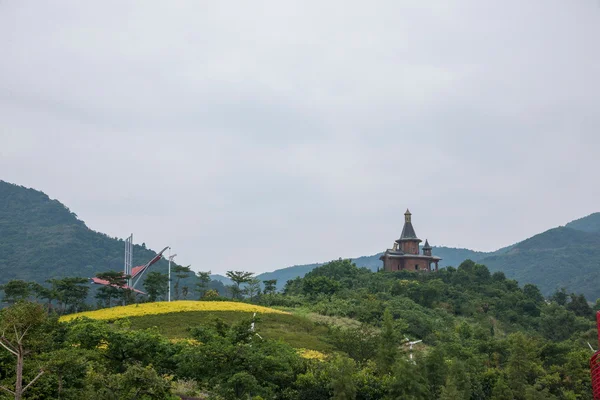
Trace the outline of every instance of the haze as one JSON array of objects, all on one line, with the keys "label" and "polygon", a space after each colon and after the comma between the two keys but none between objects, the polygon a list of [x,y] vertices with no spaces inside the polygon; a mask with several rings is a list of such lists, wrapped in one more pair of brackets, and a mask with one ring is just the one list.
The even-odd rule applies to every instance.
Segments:
[{"label": "haze", "polygon": [[541,0],[492,2],[479,0],[409,1],[214,1],[68,1],[52,2],[5,0],[0,3],[0,179],[41,190],[67,205],[92,229],[123,238],[133,231],[135,240],[156,250],[171,244],[181,264],[219,274],[231,269],[261,272],[298,264],[383,252],[400,235],[405,208],[411,209],[417,234],[432,244],[491,251],[600,209],[598,154],[600,135],[600,3],[596,0]]}]

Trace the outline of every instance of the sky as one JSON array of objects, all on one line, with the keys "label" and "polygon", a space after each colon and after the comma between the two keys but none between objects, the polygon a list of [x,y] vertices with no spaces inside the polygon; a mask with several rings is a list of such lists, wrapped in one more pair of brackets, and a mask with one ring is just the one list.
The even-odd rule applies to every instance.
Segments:
[{"label": "sky", "polygon": [[65,204],[93,229],[119,238],[134,233],[134,240],[156,250],[171,244],[180,264],[219,274],[231,269],[262,272],[293,265],[374,254],[389,248],[401,233],[406,208],[410,208],[416,233],[434,245],[491,251],[600,210],[600,109],[600,0],[470,0],[310,1],[170,1],[142,0],[64,1],[0,0],[0,176],[2,180],[41,190]]}]

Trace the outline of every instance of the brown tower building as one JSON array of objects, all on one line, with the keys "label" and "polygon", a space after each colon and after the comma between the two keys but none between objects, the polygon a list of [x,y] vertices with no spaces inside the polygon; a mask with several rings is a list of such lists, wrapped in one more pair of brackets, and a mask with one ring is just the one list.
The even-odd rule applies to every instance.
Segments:
[{"label": "brown tower building", "polygon": [[419,251],[419,244],[421,241],[417,236],[411,222],[411,212],[407,209],[405,216],[405,222],[400,238],[395,241],[392,249],[387,249],[380,258],[383,262],[385,271],[397,271],[402,270],[431,272],[433,264],[436,272],[438,270],[438,262],[442,259],[432,255],[432,249],[427,240],[422,249],[422,255]]}]

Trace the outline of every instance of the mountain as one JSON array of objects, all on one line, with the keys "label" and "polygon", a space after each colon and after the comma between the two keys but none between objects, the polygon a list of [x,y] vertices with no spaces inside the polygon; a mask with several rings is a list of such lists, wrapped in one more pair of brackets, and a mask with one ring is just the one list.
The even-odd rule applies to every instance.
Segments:
[{"label": "mountain", "polygon": [[586,232],[600,232],[600,212],[597,212],[582,218],[578,219],[566,224],[566,227]]},{"label": "mountain", "polygon": [[[600,231],[590,232],[571,228],[567,226],[554,228],[518,243],[505,253],[488,256],[478,261],[487,266],[492,271],[503,271],[507,277],[515,279],[521,283],[535,283],[546,296],[563,287],[570,292],[583,293],[589,301],[594,301],[600,297]],[[589,230],[593,225],[592,221],[585,221],[580,219],[581,223],[570,226],[582,226]]]},{"label": "mountain", "polygon": [[[433,247],[433,253],[443,259],[440,263],[440,267],[457,266],[464,260],[469,259],[488,266],[491,271],[503,271],[510,279],[516,279],[520,284],[535,283],[546,296],[563,287],[570,291],[584,294],[591,302],[600,297],[600,213],[595,213],[569,223],[564,227],[554,228],[518,243],[490,252],[479,252],[463,248]],[[316,263],[304,265],[298,265],[261,274],[257,276],[260,280],[278,279],[278,288],[282,289],[287,281],[304,275],[324,263]],[[382,253],[359,257],[352,260],[358,267],[365,267],[375,271],[383,265],[379,259]],[[231,284],[228,278],[216,275],[212,278],[227,284]]]},{"label": "mountain", "polygon": [[[122,269],[124,241],[92,230],[63,204],[39,191],[0,181],[0,285],[12,279],[19,279],[42,282],[48,279],[69,276],[91,277],[99,272]],[[585,294],[588,299],[593,301],[600,297],[600,213],[595,213],[571,222],[562,227],[554,228],[510,246],[488,253],[461,248],[435,247],[433,253],[443,258],[440,266],[455,266],[468,259],[487,265],[491,271],[503,271],[507,277],[518,280],[520,284],[535,283],[546,296],[563,286],[569,291]],[[301,276],[324,263],[303,264],[257,275],[260,280],[277,279],[280,290],[291,279]],[[134,265],[142,265],[157,253],[143,245],[134,245]],[[379,254],[352,259],[357,265],[374,270],[381,266]],[[227,277],[214,275],[213,287],[224,293],[223,284],[231,284]],[[163,259],[152,269],[166,273],[167,263]],[[188,285],[193,287],[193,278]]]},{"label": "mountain", "polygon": [[[19,279],[43,283],[46,279],[70,276],[90,278],[100,271],[123,270],[124,240],[110,237],[104,234],[92,230],[63,204],[56,200],[51,199],[43,192],[9,183],[0,180],[0,285],[12,279]],[[133,258],[133,265],[142,265],[154,257],[157,253],[143,245],[134,245]],[[164,259],[153,266],[152,270],[166,273],[168,264]]]}]

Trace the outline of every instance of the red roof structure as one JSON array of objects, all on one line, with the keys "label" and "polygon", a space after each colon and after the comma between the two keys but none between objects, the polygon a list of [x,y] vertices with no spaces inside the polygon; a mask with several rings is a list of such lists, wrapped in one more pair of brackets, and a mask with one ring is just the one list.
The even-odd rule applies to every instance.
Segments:
[{"label": "red roof structure", "polygon": [[[146,294],[140,290],[134,289],[137,283],[145,271],[151,266],[157,262],[162,258],[162,254],[170,247],[166,246],[162,251],[157,254],[149,261],[145,264],[141,266],[137,266],[132,268],[131,272],[131,280],[137,277],[139,279],[131,286],[127,285],[121,286],[113,285],[111,286],[120,287],[126,289],[132,290],[137,293]],[[99,278],[93,277],[95,278],[91,278],[92,283],[106,286],[111,284],[107,281]]]}]

